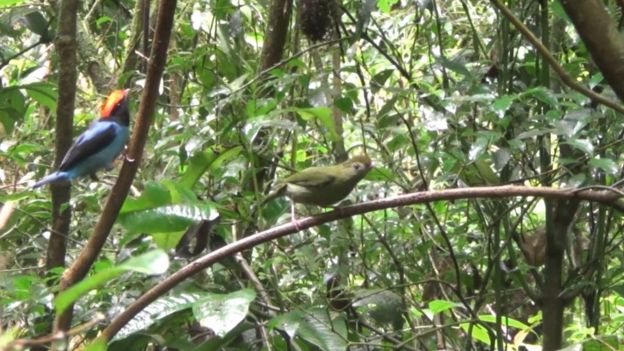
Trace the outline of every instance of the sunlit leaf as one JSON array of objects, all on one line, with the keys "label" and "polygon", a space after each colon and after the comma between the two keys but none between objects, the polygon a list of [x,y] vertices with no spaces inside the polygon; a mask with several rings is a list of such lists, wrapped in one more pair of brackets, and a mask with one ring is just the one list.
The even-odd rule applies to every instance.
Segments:
[{"label": "sunlit leaf", "polygon": [[120,216],[119,221],[126,230],[136,232],[157,233],[183,231],[189,226],[203,219],[210,219],[214,217],[216,213],[214,206],[209,203],[201,203],[196,204],[181,204],[161,206],[140,211],[133,211]]},{"label": "sunlit leaf", "polygon": [[390,169],[382,167],[375,166],[366,176],[365,179],[373,181],[390,181],[394,178],[395,174]]},{"label": "sunlit leaf", "polygon": [[392,5],[393,5],[399,1],[400,0],[378,0],[377,4],[380,10],[385,13],[389,13],[391,9]]},{"label": "sunlit leaf", "polygon": [[316,107],[312,108],[296,108],[295,110],[304,120],[308,120],[316,119],[320,122],[323,127],[325,127],[331,140],[338,140],[338,136],[335,124],[332,113],[330,108],[324,107]]},{"label": "sunlit leaf", "polygon": [[138,198],[127,198],[122,207],[120,214],[122,215],[131,212],[155,208],[157,207],[166,205],[171,203],[171,195],[168,189],[163,184],[152,182],[147,182],[143,191]]},{"label": "sunlit leaf", "polygon": [[54,303],[57,315],[63,313],[66,308],[88,292],[100,286],[106,282],[117,277],[125,272],[132,271],[151,275],[164,273],[168,269],[169,263],[168,255],[163,250],[155,250],[130,259],[121,264],[99,272],[84,279],[61,293],[55,298]]},{"label": "sunlit leaf", "polygon": [[0,7],[6,7],[18,5],[26,1],[24,0],[0,0]]},{"label": "sunlit leaf", "polygon": [[527,90],[522,93],[522,96],[526,96],[535,97],[542,102],[552,107],[556,107],[558,105],[558,101],[556,96],[551,90],[544,87],[536,87]]},{"label": "sunlit leaf", "polygon": [[[527,329],[531,328],[527,325],[515,319],[508,317],[503,316],[501,317],[502,323],[502,325],[515,328],[522,329]],[[497,323],[496,316],[494,315],[479,315],[478,318],[484,322]]]},{"label": "sunlit leaf", "polygon": [[189,163],[185,173],[182,175],[182,179],[180,181],[181,184],[188,187],[192,187],[208,169],[217,156],[215,152],[211,149],[206,150],[195,153],[189,160]]},{"label": "sunlit leaf", "polygon": [[95,341],[87,345],[83,350],[86,351],[106,351],[107,349],[107,342],[103,339],[96,339]]},{"label": "sunlit leaf", "polygon": [[461,329],[470,334],[471,337],[476,340],[486,344],[487,345],[491,345],[491,341],[490,336],[487,329],[480,324],[476,324],[462,323],[460,325]]},{"label": "sunlit leaf", "polygon": [[444,56],[437,56],[436,59],[440,64],[448,69],[466,77],[467,78],[471,78],[472,76],[471,72],[468,70],[464,64],[458,61],[452,60],[449,59]]},{"label": "sunlit leaf", "polygon": [[610,159],[602,158],[593,158],[589,160],[589,164],[594,167],[598,168],[604,171],[606,174],[615,175],[618,173],[619,169],[618,165],[616,164],[614,160]]},{"label": "sunlit leaf", "polygon": [[345,330],[345,326],[335,327],[337,323],[344,324],[344,319],[334,320],[329,320],[329,315],[325,309],[312,309],[306,310],[298,310],[281,315],[273,319],[268,325],[274,328],[278,327],[293,337],[297,335],[324,351],[333,351],[346,350],[347,344],[346,339],[346,335],[337,333]]},{"label": "sunlit leaf", "polygon": [[11,132],[15,123],[23,119],[26,108],[26,100],[19,89],[9,87],[9,88],[0,89],[0,121],[7,133]]},{"label": "sunlit leaf", "polygon": [[256,295],[254,290],[250,289],[245,289],[227,294],[205,294],[202,298],[193,305],[193,312],[198,321],[202,326],[207,327],[214,331],[216,335],[223,336],[243,320],[247,315],[250,303],[255,299]]},{"label": "sunlit leaf", "polygon": [[570,139],[565,142],[565,143],[570,145],[576,148],[589,155],[593,155],[594,147],[592,142],[588,139]]},{"label": "sunlit leaf", "polygon": [[456,307],[458,307],[458,304],[454,302],[446,300],[433,300],[428,303],[428,309],[432,311],[434,313],[439,313],[447,311]]},{"label": "sunlit leaf", "polygon": [[160,320],[165,318],[170,315],[179,311],[191,308],[195,302],[201,299],[205,293],[191,293],[185,292],[159,298],[140,312],[115,336],[115,340],[124,338],[129,335],[148,328],[152,325]]},{"label": "sunlit leaf", "polygon": [[496,112],[499,117],[503,117],[507,110],[510,108],[516,97],[514,96],[508,95],[504,95],[500,97],[496,99],[495,99],[492,105],[492,109]]}]

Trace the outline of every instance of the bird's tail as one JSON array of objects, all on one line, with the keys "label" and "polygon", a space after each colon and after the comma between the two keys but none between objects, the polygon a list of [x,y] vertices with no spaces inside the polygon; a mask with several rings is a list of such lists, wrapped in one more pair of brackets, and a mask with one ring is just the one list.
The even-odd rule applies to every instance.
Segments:
[{"label": "bird's tail", "polygon": [[50,174],[34,184],[32,187],[34,189],[38,188],[46,184],[47,184],[63,180],[68,180],[72,177],[66,172],[55,172],[51,174]]}]

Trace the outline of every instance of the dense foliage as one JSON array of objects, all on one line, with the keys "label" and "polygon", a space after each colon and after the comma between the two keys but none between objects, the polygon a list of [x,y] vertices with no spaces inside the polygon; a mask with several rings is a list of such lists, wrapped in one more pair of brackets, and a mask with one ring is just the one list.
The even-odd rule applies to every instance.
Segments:
[{"label": "dense foliage", "polygon": [[[496,186],[508,184],[576,188],[596,186],[617,188],[623,174],[621,114],[571,86],[576,83],[615,102],[620,94],[610,87],[559,1],[506,1],[523,26],[515,27],[491,1],[379,1],[345,2],[302,0],[293,5],[285,43],[271,62],[272,2],[179,1],[159,96],[139,171],[103,249],[83,282],[59,294],[59,281],[65,267],[50,267],[48,247],[54,222],[49,188],[31,190],[28,186],[53,170],[60,59],[54,47],[61,3],[0,0],[0,324],[0,349],[32,343],[40,346],[103,347],[92,343],[109,322],[149,289],[205,253],[290,220],[290,206],[285,198],[262,204],[265,194],[296,169],[337,163],[352,155],[368,153],[376,166],[347,199],[353,204],[427,190],[492,186],[492,197],[433,202],[370,212],[309,228],[228,257],[184,281],[146,307],[107,344],[110,350],[178,349],[183,350],[347,350],[407,349],[412,350],[538,350],[563,333],[563,345],[591,350],[622,350],[624,311],[622,224],[617,208],[584,201],[496,196]],[[131,88],[133,117],[145,86],[150,43],[144,46],[144,31],[153,34],[158,3],[104,0],[79,3],[77,34],[78,79],[73,123],[75,136],[97,118],[99,102],[115,87]],[[123,159],[114,170],[72,182],[71,219],[67,235],[66,265],[73,263],[96,226]],[[54,336],[40,342],[33,339],[52,334],[54,316],[74,302],[72,326],[81,326],[67,337]],[[570,79],[560,76],[522,32],[534,32]],[[610,14],[601,21],[621,23],[619,2],[605,1]],[[296,206],[298,219],[327,210],[312,206]],[[550,303],[559,304],[562,319],[553,322]],[[151,21],[143,25],[146,3]]]}]

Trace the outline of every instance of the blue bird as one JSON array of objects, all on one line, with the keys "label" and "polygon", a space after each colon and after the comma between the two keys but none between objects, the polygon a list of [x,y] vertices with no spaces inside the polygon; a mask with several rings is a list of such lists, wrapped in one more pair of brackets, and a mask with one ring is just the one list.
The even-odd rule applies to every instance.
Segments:
[{"label": "blue bird", "polygon": [[78,137],[63,159],[57,171],[45,177],[33,185],[34,189],[46,184],[61,181],[70,181],[75,178],[89,175],[95,178],[95,173],[102,168],[112,169],[114,161],[123,150],[129,138],[129,124],[130,116],[128,104],[128,89],[123,90],[116,90],[111,93],[103,104],[101,109],[100,118]]}]

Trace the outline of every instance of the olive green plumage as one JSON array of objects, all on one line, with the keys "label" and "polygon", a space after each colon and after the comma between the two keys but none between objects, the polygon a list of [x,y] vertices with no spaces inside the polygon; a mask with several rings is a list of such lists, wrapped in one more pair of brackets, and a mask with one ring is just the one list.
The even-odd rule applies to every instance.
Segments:
[{"label": "olive green plumage", "polygon": [[347,197],[361,179],[362,180],[372,168],[372,160],[366,155],[358,155],[340,164],[329,166],[307,168],[290,176],[283,180],[276,190],[267,196],[263,202],[264,203],[278,196],[288,196],[294,203],[299,203],[315,205],[326,207],[336,203]]}]

